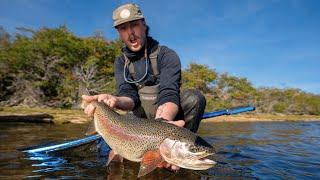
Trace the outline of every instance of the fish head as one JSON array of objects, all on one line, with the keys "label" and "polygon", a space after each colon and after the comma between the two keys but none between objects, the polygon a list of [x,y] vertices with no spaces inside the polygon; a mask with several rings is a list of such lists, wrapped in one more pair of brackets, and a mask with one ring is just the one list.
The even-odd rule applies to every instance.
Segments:
[{"label": "fish head", "polygon": [[159,150],[160,148],[160,153],[164,160],[171,164],[184,168],[188,169],[197,170],[205,170],[211,168],[217,163],[209,158],[207,158],[215,153],[214,148],[201,138],[197,136],[195,141],[183,141],[175,139],[166,138],[160,145]]}]

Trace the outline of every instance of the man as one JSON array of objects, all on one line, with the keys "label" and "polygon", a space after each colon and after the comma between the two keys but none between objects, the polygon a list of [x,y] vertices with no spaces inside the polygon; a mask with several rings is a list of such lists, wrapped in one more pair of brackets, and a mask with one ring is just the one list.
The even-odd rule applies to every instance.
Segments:
[{"label": "man", "polygon": [[[141,11],[137,5],[129,3],[121,6],[114,10],[113,15],[114,26],[118,32],[121,39],[125,45],[122,49],[122,55],[117,57],[114,64],[118,95],[114,96],[109,94],[101,94],[93,96],[83,96],[84,100],[89,102],[95,100],[102,102],[113,108],[129,111],[132,111],[134,115],[145,118],[152,119],[156,119],[168,122],[178,126],[187,128],[194,132],[198,130],[199,124],[205,108],[206,102],[204,96],[199,92],[195,90],[188,90],[180,94],[181,66],[179,56],[172,50],[165,46],[160,46],[158,42],[149,36],[149,28]],[[94,106],[89,106],[85,109],[85,113],[92,117],[94,110]],[[173,166],[172,169],[179,169]],[[171,166],[168,163],[167,167]]]}]

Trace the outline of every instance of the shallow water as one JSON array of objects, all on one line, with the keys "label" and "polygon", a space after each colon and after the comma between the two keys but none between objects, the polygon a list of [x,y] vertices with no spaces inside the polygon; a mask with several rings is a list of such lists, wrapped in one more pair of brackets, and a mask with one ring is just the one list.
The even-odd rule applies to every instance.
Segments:
[{"label": "shallow water", "polygon": [[[217,152],[216,158],[218,165],[208,171],[202,171],[180,170],[177,174],[164,169],[158,169],[141,179],[261,179],[320,179],[320,122],[293,122],[239,123],[208,123],[202,122],[200,129],[200,135],[216,148]],[[73,124],[63,125],[37,124],[15,123],[0,123],[0,179],[37,179],[41,178],[56,179],[135,179],[138,173],[139,164],[137,163],[126,161],[122,164],[114,162],[108,167],[104,167],[104,158],[98,158],[96,154],[90,150],[93,146],[80,148],[57,154],[50,154],[28,155],[16,150],[20,148],[37,144],[52,142],[61,142],[66,139],[82,137],[86,127],[85,125],[77,125]]]}]

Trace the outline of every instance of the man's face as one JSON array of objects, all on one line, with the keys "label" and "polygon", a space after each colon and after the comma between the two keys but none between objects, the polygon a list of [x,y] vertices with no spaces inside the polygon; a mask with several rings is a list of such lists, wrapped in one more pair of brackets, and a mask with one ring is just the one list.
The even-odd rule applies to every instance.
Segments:
[{"label": "man's face", "polygon": [[144,46],[146,38],[146,30],[147,28],[144,21],[142,20],[134,20],[136,21],[132,21],[122,24],[121,24],[115,28],[117,29],[121,39],[131,51],[137,52],[138,51]]}]

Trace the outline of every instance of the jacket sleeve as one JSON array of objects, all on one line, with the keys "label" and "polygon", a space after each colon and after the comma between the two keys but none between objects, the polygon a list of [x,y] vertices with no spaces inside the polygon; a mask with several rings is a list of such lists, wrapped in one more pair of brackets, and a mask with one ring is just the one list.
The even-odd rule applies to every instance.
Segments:
[{"label": "jacket sleeve", "polygon": [[160,74],[160,86],[158,98],[158,106],[159,106],[167,102],[171,102],[176,104],[179,108],[180,102],[180,87],[181,81],[181,65],[180,60],[177,54],[172,50],[164,46],[162,46],[161,50],[158,56],[158,62]]},{"label": "jacket sleeve", "polygon": [[131,98],[134,102],[135,106],[135,109],[140,103],[139,96],[138,94],[137,87],[133,84],[125,82],[123,75],[124,69],[124,61],[121,57],[116,58],[115,62],[114,63],[115,75],[117,90],[117,95],[119,96],[123,96]]}]

